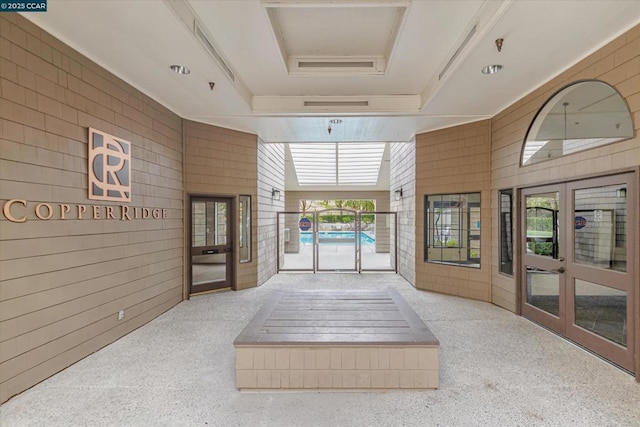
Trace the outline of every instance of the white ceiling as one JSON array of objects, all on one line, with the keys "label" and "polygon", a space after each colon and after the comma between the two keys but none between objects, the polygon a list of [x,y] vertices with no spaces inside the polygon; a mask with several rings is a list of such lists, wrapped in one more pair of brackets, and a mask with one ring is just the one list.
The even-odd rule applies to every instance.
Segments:
[{"label": "white ceiling", "polygon": [[[417,133],[488,118],[640,22],[640,0],[595,1],[525,0],[508,1],[364,0],[212,0],[87,1],[49,0],[47,13],[24,13],[25,17],[184,118],[254,133],[267,142],[408,141]],[[317,62],[345,61],[375,61],[374,70],[336,68],[320,70],[291,67],[297,57]],[[194,20],[234,76],[234,81],[195,35]],[[498,63],[505,67],[496,75],[481,75],[482,66]],[[171,64],[186,65],[192,72],[185,77],[168,70]],[[327,133],[329,120],[338,117],[344,121]],[[504,38],[502,52],[497,51],[494,40]],[[475,27],[463,48],[459,47]],[[446,65],[458,49],[455,60]],[[210,91],[209,82],[216,82]]]}]

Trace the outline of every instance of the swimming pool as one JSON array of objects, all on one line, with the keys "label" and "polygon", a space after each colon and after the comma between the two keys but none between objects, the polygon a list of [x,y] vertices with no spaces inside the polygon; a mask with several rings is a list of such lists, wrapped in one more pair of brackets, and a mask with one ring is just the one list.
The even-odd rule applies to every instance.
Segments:
[{"label": "swimming pool", "polygon": [[[353,231],[349,232],[341,231],[325,231],[317,233],[320,239],[355,239],[355,234]],[[309,231],[305,232],[300,232],[300,244],[305,245],[311,245],[313,242],[313,233]],[[375,238],[370,235],[362,231],[361,236],[361,245],[370,245],[375,244]],[[343,245],[347,245],[352,243],[346,242],[337,242],[333,244]]]}]

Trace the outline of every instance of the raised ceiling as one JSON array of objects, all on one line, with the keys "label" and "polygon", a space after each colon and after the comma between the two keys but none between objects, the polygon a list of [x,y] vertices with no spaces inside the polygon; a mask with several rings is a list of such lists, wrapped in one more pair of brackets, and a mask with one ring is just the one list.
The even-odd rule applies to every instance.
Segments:
[{"label": "raised ceiling", "polygon": [[[640,1],[569,1],[555,0],[523,1],[277,0],[215,0],[85,1],[49,0],[47,13],[24,13],[25,17],[184,118],[254,133],[267,142],[407,142],[417,133],[484,119],[492,116],[614,38],[640,22]],[[501,73],[483,76],[480,71],[486,64],[503,64]],[[185,77],[168,70],[173,63],[187,66],[192,72]],[[327,132],[328,121],[340,117],[344,122],[331,133]],[[495,39],[505,39],[501,53],[496,48]],[[215,88],[210,91],[209,82],[215,82]]]}]

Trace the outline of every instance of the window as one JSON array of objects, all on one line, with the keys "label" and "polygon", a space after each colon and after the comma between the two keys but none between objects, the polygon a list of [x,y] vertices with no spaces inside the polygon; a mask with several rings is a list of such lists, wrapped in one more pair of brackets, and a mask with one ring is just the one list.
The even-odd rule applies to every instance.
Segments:
[{"label": "window", "polygon": [[246,263],[251,261],[251,196],[245,195],[239,195],[239,207],[240,237],[239,241],[240,253],[240,263]]},{"label": "window", "polygon": [[575,82],[562,89],[549,99],[537,113],[527,132],[521,155],[521,165],[525,166],[575,153],[592,148],[632,138],[634,134],[633,125],[628,106],[620,94],[611,86],[604,82],[593,80]]},{"label": "window", "polygon": [[459,265],[479,268],[481,251],[480,238],[480,193],[465,193],[459,194],[429,195],[425,197],[425,219],[426,223],[425,250],[425,261],[429,262],[453,265]]},{"label": "window", "polygon": [[513,277],[513,251],[512,222],[513,216],[512,212],[513,202],[513,189],[499,190],[499,204],[500,248],[500,272]]}]

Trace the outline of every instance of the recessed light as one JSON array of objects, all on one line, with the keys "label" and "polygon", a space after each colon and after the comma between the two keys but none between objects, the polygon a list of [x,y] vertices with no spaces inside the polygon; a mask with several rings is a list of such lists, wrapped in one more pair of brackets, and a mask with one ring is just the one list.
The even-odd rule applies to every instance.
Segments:
[{"label": "recessed light", "polygon": [[342,123],[342,120],[340,119],[331,119],[330,122],[332,124],[338,124]]},{"label": "recessed light", "polygon": [[493,74],[497,73],[502,70],[503,66],[498,64],[494,64],[492,65],[488,65],[486,66],[481,70],[483,74]]},{"label": "recessed light", "polygon": [[171,65],[170,68],[173,71],[179,74],[181,74],[185,75],[190,74],[190,70],[187,67],[179,65]]}]

